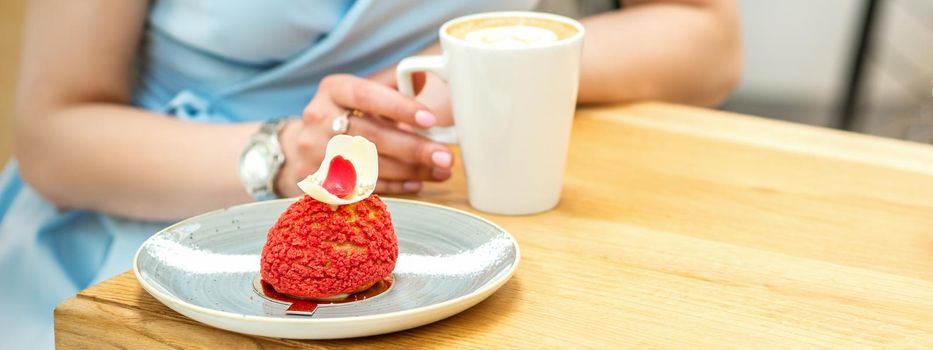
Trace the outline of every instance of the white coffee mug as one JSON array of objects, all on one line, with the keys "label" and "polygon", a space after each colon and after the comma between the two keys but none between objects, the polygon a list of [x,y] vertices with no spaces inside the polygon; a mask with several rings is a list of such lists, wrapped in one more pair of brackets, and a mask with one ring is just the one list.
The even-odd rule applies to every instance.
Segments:
[{"label": "white coffee mug", "polygon": [[396,69],[399,91],[413,97],[412,74],[416,72],[432,72],[449,83],[455,127],[465,165],[469,202],[475,209],[491,213],[510,215],[532,214],[552,209],[559,201],[572,121],[576,105],[584,29],[578,21],[558,15],[530,12],[492,12],[461,17],[447,22],[440,28],[439,33],[443,54],[436,56],[416,56],[403,59]]}]

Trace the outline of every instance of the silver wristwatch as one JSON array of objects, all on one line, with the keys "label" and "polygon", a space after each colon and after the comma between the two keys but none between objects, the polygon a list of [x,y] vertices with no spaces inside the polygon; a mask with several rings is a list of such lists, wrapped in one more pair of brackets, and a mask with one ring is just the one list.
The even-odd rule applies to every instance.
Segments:
[{"label": "silver wristwatch", "polygon": [[279,198],[274,189],[275,180],[285,160],[285,157],[278,140],[278,135],[288,119],[282,118],[264,122],[258,131],[252,136],[242,152],[239,162],[239,176],[247,192],[257,200],[266,200]]}]

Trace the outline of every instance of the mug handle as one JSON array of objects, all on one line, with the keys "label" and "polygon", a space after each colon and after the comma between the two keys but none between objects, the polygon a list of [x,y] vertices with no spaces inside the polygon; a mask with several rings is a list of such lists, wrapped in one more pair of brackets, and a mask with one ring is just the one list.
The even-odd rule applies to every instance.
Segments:
[{"label": "mug handle", "polygon": [[[442,55],[430,55],[428,56],[414,56],[403,59],[397,66],[396,73],[397,83],[399,91],[404,95],[411,97],[415,97],[412,75],[417,72],[427,72],[435,74],[443,80],[447,82],[447,67],[446,56]],[[422,129],[420,133],[425,136],[438,142],[452,144],[457,143],[457,136],[453,127],[435,127],[428,129]]]}]

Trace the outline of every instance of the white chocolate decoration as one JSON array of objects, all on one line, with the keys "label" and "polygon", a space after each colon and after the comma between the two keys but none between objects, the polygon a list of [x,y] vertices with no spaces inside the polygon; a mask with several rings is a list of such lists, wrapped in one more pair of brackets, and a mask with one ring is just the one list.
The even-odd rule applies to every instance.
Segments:
[{"label": "white chocolate decoration", "polygon": [[[336,135],[328,142],[324,158],[321,165],[317,171],[298,183],[299,188],[314,199],[333,206],[351,204],[369,197],[375,188],[378,177],[378,154],[375,145],[365,138],[360,136]],[[324,181],[328,175],[330,165],[333,159],[339,156],[351,162],[356,174],[356,182],[353,191],[345,197],[338,197],[324,188]]]}]

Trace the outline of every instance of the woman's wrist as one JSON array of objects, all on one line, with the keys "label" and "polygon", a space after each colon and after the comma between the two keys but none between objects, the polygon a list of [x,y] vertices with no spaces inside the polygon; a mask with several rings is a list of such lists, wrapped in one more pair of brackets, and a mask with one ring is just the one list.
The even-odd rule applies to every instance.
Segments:
[{"label": "woman's wrist", "polygon": [[299,180],[301,164],[299,148],[299,138],[303,124],[302,120],[295,118],[289,118],[281,129],[278,136],[280,146],[284,155],[285,159],[283,164],[277,173],[273,183],[273,189],[276,195],[280,197],[293,197],[299,195],[300,191],[296,185]]}]

